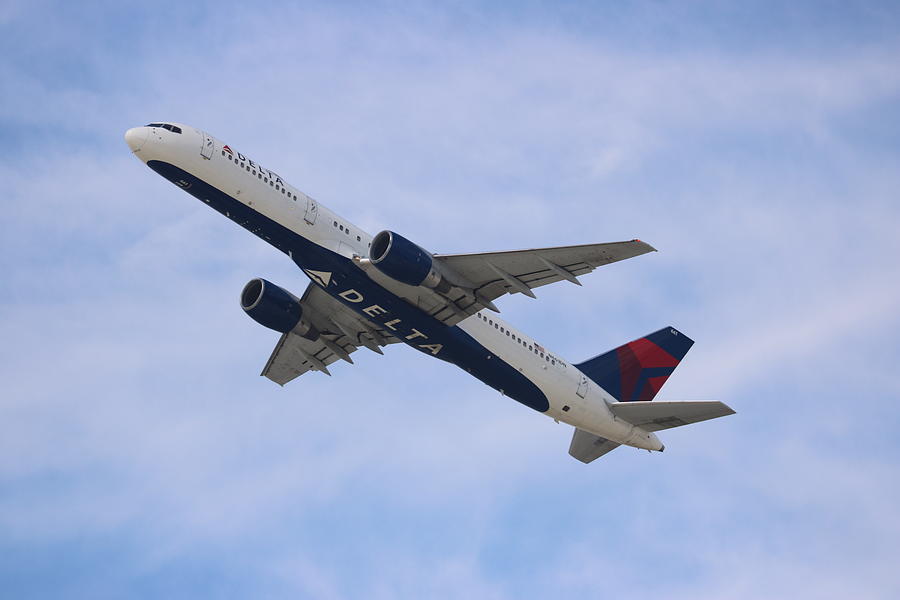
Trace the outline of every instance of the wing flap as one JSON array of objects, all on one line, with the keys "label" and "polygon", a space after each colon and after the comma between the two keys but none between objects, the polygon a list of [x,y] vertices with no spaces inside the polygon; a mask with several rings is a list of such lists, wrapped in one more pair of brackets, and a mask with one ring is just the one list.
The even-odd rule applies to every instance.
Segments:
[{"label": "wing flap", "polygon": [[722,402],[713,401],[709,402],[696,401],[674,402],[635,401],[611,403],[609,407],[612,413],[617,417],[650,432],[658,431],[725,416],[735,414],[735,411]]},{"label": "wing flap", "polygon": [[[319,370],[330,375],[327,366],[340,358],[322,342],[309,340],[292,333],[287,333],[282,335],[261,374],[282,386],[299,376],[311,370]],[[343,348],[348,354],[357,348]]]}]

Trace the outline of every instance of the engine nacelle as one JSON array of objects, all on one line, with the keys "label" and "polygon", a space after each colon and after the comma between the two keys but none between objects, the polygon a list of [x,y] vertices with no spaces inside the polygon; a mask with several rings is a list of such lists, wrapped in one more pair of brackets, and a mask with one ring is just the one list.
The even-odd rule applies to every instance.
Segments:
[{"label": "engine nacelle", "polygon": [[284,333],[293,332],[304,337],[317,338],[318,334],[302,319],[303,311],[299,299],[286,290],[262,278],[257,278],[252,280],[245,285],[241,294],[241,307],[253,320],[266,327]]},{"label": "engine nacelle", "polygon": [[436,268],[432,254],[398,234],[385,230],[377,234],[373,239],[370,251],[370,262],[382,273],[402,283],[412,286],[423,286],[434,289],[441,287],[449,287],[448,283],[441,286],[444,278]]}]

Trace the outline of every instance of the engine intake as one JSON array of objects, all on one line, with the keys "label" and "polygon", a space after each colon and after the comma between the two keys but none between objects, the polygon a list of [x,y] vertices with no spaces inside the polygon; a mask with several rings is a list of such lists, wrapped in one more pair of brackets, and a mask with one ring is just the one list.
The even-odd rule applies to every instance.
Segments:
[{"label": "engine intake", "polygon": [[241,308],[256,322],[268,328],[284,333],[293,332],[306,337],[311,333],[312,328],[302,320],[303,310],[299,301],[294,295],[280,287],[262,278],[255,278],[245,285],[241,294]]},{"label": "engine intake", "polygon": [[371,263],[384,274],[402,283],[413,286],[423,286],[435,289],[440,287],[449,289],[449,284],[444,284],[444,278],[437,269],[431,253],[398,234],[391,231],[385,230],[377,234],[373,239],[370,254]]}]

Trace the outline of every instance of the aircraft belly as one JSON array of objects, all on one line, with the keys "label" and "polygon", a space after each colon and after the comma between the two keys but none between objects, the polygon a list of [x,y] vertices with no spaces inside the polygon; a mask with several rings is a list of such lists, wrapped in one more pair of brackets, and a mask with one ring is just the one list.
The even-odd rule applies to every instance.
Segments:
[{"label": "aircraft belly", "polygon": [[547,397],[531,380],[505,361],[497,357],[468,333],[458,326],[449,327],[378,285],[350,261],[342,257],[336,259],[344,263],[334,270],[332,284],[325,289],[334,297],[369,320],[391,329],[391,333],[416,350],[454,364],[495,389],[537,411],[544,412],[550,407]]},{"label": "aircraft belly", "polygon": [[222,214],[290,256],[301,269],[330,273],[331,277],[323,289],[339,301],[370,321],[374,322],[408,345],[422,352],[456,365],[488,385],[523,404],[540,412],[545,412],[551,407],[545,393],[519,370],[496,356],[458,326],[448,327],[377,284],[348,258],[315,243],[184,170],[169,163],[153,160],[146,163],[156,172],[206,203]]}]

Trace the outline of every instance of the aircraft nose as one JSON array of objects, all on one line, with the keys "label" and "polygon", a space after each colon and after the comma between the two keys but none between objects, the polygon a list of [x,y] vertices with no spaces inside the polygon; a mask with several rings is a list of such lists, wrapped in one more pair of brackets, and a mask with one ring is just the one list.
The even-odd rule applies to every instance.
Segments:
[{"label": "aircraft nose", "polygon": [[138,152],[146,141],[150,130],[146,127],[137,127],[129,129],[125,133],[125,140],[130,149],[134,152]]}]

